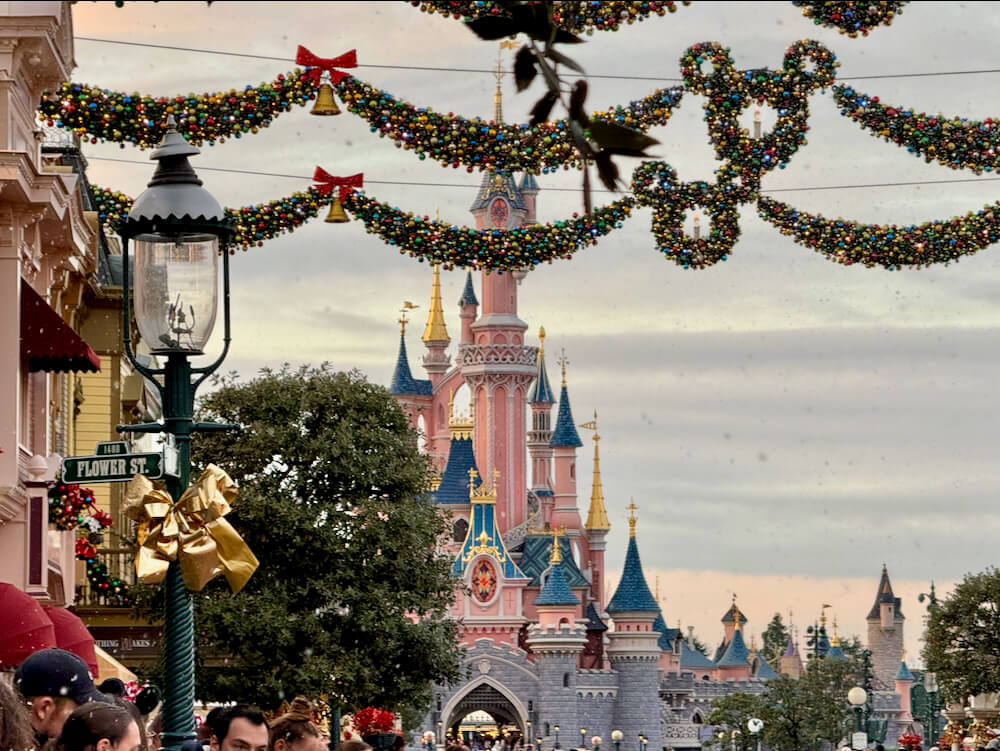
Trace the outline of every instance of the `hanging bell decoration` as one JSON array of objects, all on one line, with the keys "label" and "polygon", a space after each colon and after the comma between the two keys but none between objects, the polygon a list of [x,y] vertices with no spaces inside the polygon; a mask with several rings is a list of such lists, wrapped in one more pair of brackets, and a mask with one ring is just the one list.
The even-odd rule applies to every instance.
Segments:
[{"label": "hanging bell decoration", "polygon": [[325,82],[320,85],[316,101],[311,111],[312,115],[326,116],[339,115],[341,111],[338,106],[334,97],[333,88],[331,84]]},{"label": "hanging bell decoration", "polygon": [[326,223],[344,223],[349,222],[349,218],[343,207],[341,200],[338,196],[335,195],[331,203],[329,212],[325,220]]}]

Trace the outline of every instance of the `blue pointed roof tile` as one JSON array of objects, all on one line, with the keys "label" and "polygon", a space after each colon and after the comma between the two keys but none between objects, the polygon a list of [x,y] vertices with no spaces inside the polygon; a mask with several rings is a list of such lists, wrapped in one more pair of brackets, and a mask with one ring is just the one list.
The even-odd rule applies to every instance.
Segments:
[{"label": "blue pointed roof tile", "polygon": [[756,677],[763,680],[769,680],[777,678],[778,674],[768,662],[762,658],[757,657],[759,660]]},{"label": "blue pointed roof tile", "polygon": [[534,602],[535,606],[572,606],[579,605],[580,601],[570,588],[563,573],[561,562],[552,566],[544,584]]},{"label": "blue pointed roof tile", "polygon": [[643,573],[635,536],[629,538],[629,541],[623,573],[614,595],[606,608],[609,615],[618,612],[643,612],[658,613],[660,609],[648,586]]},{"label": "blue pointed roof tile", "polygon": [[432,396],[431,381],[424,379],[414,379],[409,366],[405,342],[405,337],[401,334],[399,351],[395,368],[389,390],[392,395],[411,395]]},{"label": "blue pointed roof tile", "polygon": [[462,295],[459,302],[460,305],[478,305],[478,301],[475,294],[471,271],[468,271],[466,280]]},{"label": "blue pointed roof tile", "polygon": [[[550,565],[552,546],[552,536],[547,534],[528,534],[524,540],[523,547],[519,561],[519,566],[526,576],[531,579],[531,586],[541,586],[544,573]],[[562,556],[562,565],[564,577],[571,588],[586,587],[589,583],[578,567],[574,559],[569,539],[565,536],[559,536],[559,543]]]},{"label": "blue pointed roof tile", "polygon": [[501,196],[509,202],[512,208],[522,210],[526,208],[519,190],[512,175],[490,170],[485,172],[479,190],[470,210],[474,211],[486,208],[495,196]]},{"label": "blue pointed roof tile", "polygon": [[561,391],[556,425],[550,440],[550,447],[579,447],[583,445],[576,428],[571,411],[567,387],[563,385]]},{"label": "blue pointed roof tile", "polygon": [[685,639],[681,644],[680,667],[690,669],[713,669],[716,667],[714,662],[698,650],[690,646]]},{"label": "blue pointed roof tile", "polygon": [[652,625],[653,630],[660,632],[660,637],[658,640],[658,646],[665,651],[671,651],[674,640],[680,635],[680,629],[667,627],[661,611],[657,616]]},{"label": "blue pointed roof tile", "polygon": [[588,631],[607,631],[608,627],[601,618],[594,604],[590,603],[586,608],[585,615],[588,621],[586,627]]},{"label": "blue pointed roof tile", "polygon": [[839,644],[831,645],[826,653],[826,659],[833,660],[847,660],[846,656]]},{"label": "blue pointed roof tile", "polygon": [[896,681],[905,681],[914,682],[915,678],[913,674],[907,666],[905,661],[901,661],[900,668],[895,678]]},{"label": "blue pointed roof tile", "polygon": [[718,667],[736,667],[749,666],[749,650],[744,642],[741,629],[736,629],[725,653],[720,660],[716,663]]},{"label": "blue pointed roof tile", "polygon": [[524,172],[518,189],[523,193],[526,192],[536,192],[540,191],[537,181],[532,173]]},{"label": "blue pointed roof tile", "polygon": [[[473,445],[471,438],[451,438],[448,460],[438,488],[433,494],[434,501],[439,504],[466,504],[470,503],[469,494],[469,469],[477,469]],[[482,481],[477,475],[474,482],[478,488]]]},{"label": "blue pointed roof tile", "polygon": [[547,374],[544,357],[544,352],[540,350],[538,358],[538,363],[535,383],[530,397],[529,402],[533,404],[553,404],[555,400]]}]

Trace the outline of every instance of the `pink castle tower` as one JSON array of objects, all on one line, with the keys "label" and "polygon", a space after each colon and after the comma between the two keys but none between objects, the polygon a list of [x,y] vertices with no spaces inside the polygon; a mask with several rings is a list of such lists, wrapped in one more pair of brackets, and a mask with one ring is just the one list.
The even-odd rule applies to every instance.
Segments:
[{"label": "pink castle tower", "polygon": [[[604,572],[604,557],[606,549],[606,537],[611,528],[606,509],[600,470],[599,443],[601,438],[597,428],[597,413],[595,409],[594,420],[580,426],[593,431],[594,451],[592,488],[590,504],[584,530],[589,557],[588,561],[593,597],[599,611],[603,604]],[[659,602],[658,591],[656,600]]]},{"label": "pink castle tower", "polygon": [[[575,426],[568,394],[566,375],[566,366],[568,362],[564,353],[560,358],[562,373],[562,383],[556,424],[549,444],[553,450],[554,492],[552,518],[551,522],[553,526],[564,527],[570,536],[576,538],[580,543],[581,518],[577,503],[576,478],[576,450],[583,445]],[[581,560],[586,560],[588,551],[581,550]],[[585,539],[580,547],[585,547]]]},{"label": "pink castle tower", "polygon": [[551,472],[553,451],[550,445],[552,436],[551,411],[555,401],[547,373],[544,354],[545,329],[540,327],[539,334],[540,343],[535,383],[530,398],[532,426],[528,436],[528,448],[532,465],[532,489],[539,501],[543,523],[551,524],[553,493]]}]

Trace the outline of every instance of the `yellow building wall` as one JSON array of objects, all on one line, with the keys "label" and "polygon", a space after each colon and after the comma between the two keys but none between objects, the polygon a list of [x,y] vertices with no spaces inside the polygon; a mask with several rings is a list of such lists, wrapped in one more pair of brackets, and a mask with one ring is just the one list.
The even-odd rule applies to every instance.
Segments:
[{"label": "yellow building wall", "polygon": [[[95,454],[97,442],[117,440],[117,436],[113,431],[115,425],[119,422],[118,415],[113,413],[114,407],[112,397],[112,378],[117,376],[117,358],[100,355],[101,371],[96,373],[81,373],[77,375],[82,384],[84,400],[75,421],[74,454],[83,456]],[[112,483],[99,483],[89,486],[93,491],[96,503],[100,508],[113,513],[111,496],[112,490]]]}]

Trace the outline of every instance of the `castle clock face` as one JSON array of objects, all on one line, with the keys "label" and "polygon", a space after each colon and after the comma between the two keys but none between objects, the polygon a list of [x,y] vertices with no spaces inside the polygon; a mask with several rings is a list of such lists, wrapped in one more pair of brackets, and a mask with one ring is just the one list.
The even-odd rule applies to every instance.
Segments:
[{"label": "castle clock face", "polygon": [[497,197],[490,205],[490,214],[493,225],[498,228],[506,226],[509,213],[507,202]]}]

